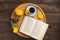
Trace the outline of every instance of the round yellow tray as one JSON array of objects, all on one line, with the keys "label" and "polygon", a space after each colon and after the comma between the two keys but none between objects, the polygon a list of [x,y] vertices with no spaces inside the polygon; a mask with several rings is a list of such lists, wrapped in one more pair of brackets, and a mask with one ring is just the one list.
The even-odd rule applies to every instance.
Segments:
[{"label": "round yellow tray", "polygon": [[[19,29],[22,23],[23,19],[25,15],[23,15],[19,17],[19,20],[14,26],[13,23],[11,23],[13,30],[14,33],[14,29],[18,29],[18,32],[15,33],[22,37],[27,38],[28,38],[30,37],[20,32],[19,33]],[[22,10],[23,14],[25,11],[26,7],[32,4],[33,3],[25,3],[20,5],[12,12],[11,19],[12,19],[16,17],[15,10]],[[41,12],[43,16],[43,18],[39,19],[37,16],[37,14],[34,18],[41,21],[46,22],[46,18],[44,13],[42,9],[38,6],[34,4],[34,6],[35,6],[39,9],[38,12],[38,13]]]}]

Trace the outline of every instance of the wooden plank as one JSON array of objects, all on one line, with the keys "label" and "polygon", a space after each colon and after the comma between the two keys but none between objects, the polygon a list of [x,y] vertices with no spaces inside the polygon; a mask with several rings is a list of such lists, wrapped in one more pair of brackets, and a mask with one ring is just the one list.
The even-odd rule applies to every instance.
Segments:
[{"label": "wooden plank", "polygon": [[58,0],[29,0],[31,1],[27,0],[0,0],[0,2],[19,2],[23,3],[24,2],[28,2],[39,3],[43,1],[44,2],[54,2]]},{"label": "wooden plank", "polygon": [[60,23],[60,13],[54,13],[56,14],[52,13],[44,13],[46,14],[46,18],[48,23]]},{"label": "wooden plank", "polygon": [[0,23],[0,33],[8,33],[12,32],[12,28],[10,24],[11,23]]},{"label": "wooden plank", "polygon": [[50,2],[52,3],[58,0],[44,0],[44,2]]},{"label": "wooden plank", "polygon": [[4,33],[0,34],[0,40],[35,40],[32,38],[28,38],[30,39],[24,38],[23,38],[17,35],[18,34],[8,33]]},{"label": "wooden plank", "polygon": [[45,34],[44,40],[59,40],[58,36],[59,37],[60,36],[59,33],[60,32],[59,29],[60,31],[59,27],[59,23],[50,23],[51,28],[50,26],[48,29],[46,35]]},{"label": "wooden plank", "polygon": [[[60,10],[59,8],[58,8],[54,5],[48,6],[50,5],[42,4],[36,4],[39,5],[44,11],[45,12],[51,13],[49,12],[57,13],[58,12],[59,14]],[[13,12],[13,8],[14,9],[19,5],[21,4],[6,4],[6,3],[0,6],[0,12],[2,12],[6,10],[7,12],[8,10],[11,11],[12,10]],[[54,10],[54,11],[53,12],[53,10]]]},{"label": "wooden plank", "polygon": [[50,5],[42,4],[38,4],[43,10],[43,11],[47,13],[52,13],[50,12],[55,13],[60,13],[60,9],[59,9],[54,5],[48,6]]},{"label": "wooden plank", "polygon": [[[0,2],[11,3],[9,2],[14,3],[24,3],[29,2],[33,3],[38,3],[38,0],[29,0],[31,1],[27,0],[7,0],[3,1],[5,0],[0,0]],[[37,2],[35,2],[35,1],[36,1]]]}]

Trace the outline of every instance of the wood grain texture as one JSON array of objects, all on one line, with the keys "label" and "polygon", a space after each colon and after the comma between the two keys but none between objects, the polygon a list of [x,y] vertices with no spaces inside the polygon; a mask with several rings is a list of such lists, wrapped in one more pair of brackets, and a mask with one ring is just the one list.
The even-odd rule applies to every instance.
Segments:
[{"label": "wood grain texture", "polygon": [[43,1],[39,0],[0,0],[0,40],[36,40],[32,38],[26,39],[27,38],[23,38],[21,37],[16,34],[13,33],[12,30],[10,22],[10,19],[12,11],[19,5],[23,3],[27,3],[25,2],[31,3],[29,2],[37,4],[42,8],[46,15],[47,19],[47,23],[50,25],[44,38],[44,40],[60,40],[60,8],[59,4],[60,6],[60,1],[58,0],[41,0]]}]

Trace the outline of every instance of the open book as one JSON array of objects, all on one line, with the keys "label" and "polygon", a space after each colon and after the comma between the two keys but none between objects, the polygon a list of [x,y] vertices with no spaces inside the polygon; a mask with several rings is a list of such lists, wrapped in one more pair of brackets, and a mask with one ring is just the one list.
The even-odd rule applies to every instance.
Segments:
[{"label": "open book", "polygon": [[48,27],[48,24],[45,23],[37,20],[33,18],[26,16],[25,17],[20,28],[19,32],[21,32],[29,36],[38,40],[42,40]]}]

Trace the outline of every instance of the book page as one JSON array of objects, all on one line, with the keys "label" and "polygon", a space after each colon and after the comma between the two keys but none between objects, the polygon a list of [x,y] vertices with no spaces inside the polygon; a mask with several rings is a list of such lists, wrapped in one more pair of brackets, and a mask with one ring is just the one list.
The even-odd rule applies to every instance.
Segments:
[{"label": "book page", "polygon": [[48,25],[47,24],[40,21],[37,21],[35,26],[31,34],[31,38],[32,36],[33,38],[42,40],[46,31],[48,27]]},{"label": "book page", "polygon": [[34,26],[36,22],[36,20],[27,16],[26,15],[21,26],[20,31],[21,32],[25,34],[30,35]]}]

